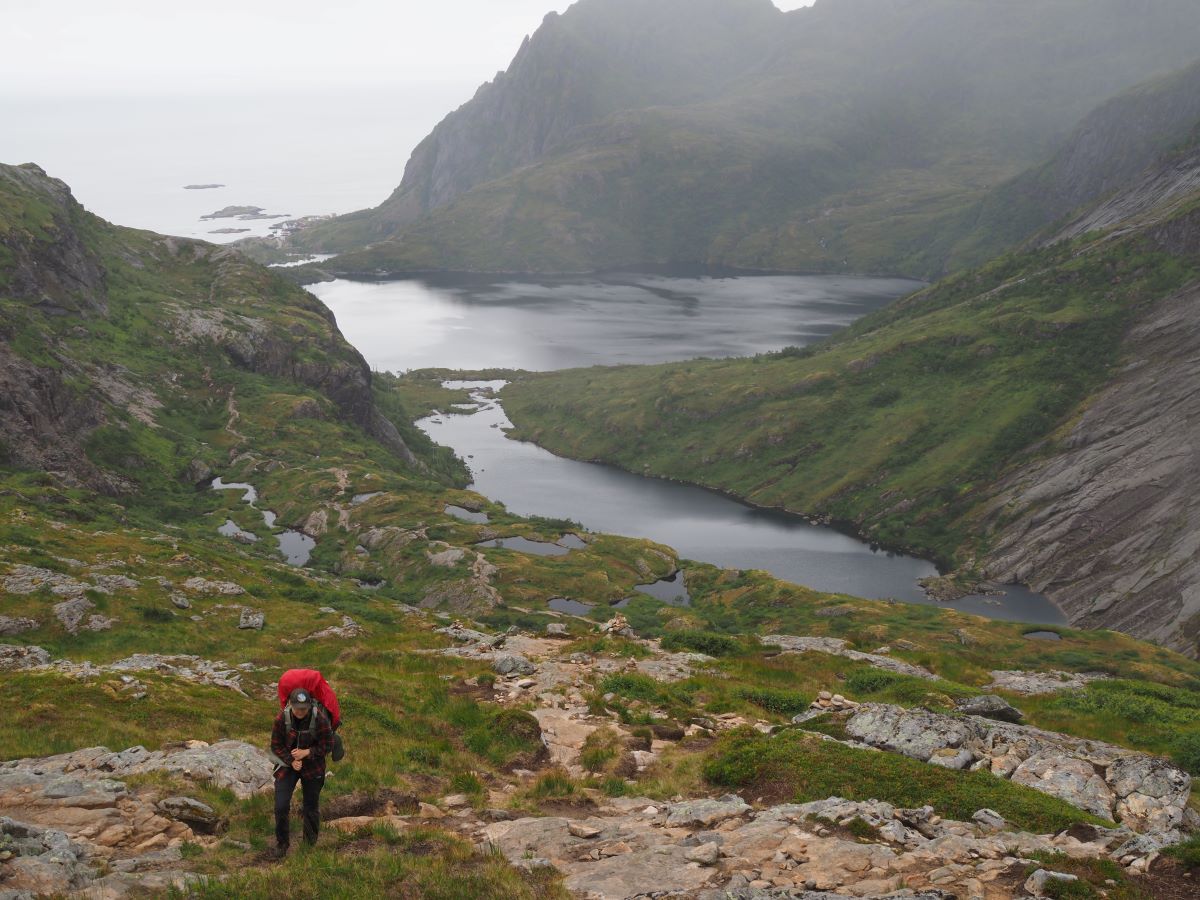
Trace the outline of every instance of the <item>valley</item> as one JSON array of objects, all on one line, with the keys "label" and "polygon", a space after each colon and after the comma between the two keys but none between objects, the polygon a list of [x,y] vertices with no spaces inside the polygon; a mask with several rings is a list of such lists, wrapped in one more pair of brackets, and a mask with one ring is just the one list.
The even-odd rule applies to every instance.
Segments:
[{"label": "valley", "polygon": [[[1195,897],[1200,867],[1200,421],[1200,6],[1189,0],[815,0],[580,0],[531,19],[515,3],[323,9],[208,11],[184,33],[161,11],[14,9],[6,64],[20,86],[0,148],[45,147],[53,163],[0,164],[0,689],[0,900],[177,898],[519,900],[1171,900]],[[279,716],[293,669],[318,669],[338,696],[345,753],[321,760],[319,708],[302,795],[320,785],[321,834],[271,833],[290,745],[279,742],[306,701]],[[431,126],[518,25],[529,33],[504,68]],[[86,191],[148,231],[105,220],[55,176],[61,160]],[[380,205],[346,214],[380,186],[396,185]]]}]

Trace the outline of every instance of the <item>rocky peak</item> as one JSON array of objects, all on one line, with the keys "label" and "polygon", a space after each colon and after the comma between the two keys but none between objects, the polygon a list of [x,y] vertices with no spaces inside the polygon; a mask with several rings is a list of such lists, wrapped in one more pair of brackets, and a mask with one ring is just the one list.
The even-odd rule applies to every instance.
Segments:
[{"label": "rocky peak", "polygon": [[0,188],[14,200],[16,216],[9,216],[9,227],[0,231],[0,260],[6,263],[0,282],[8,296],[31,302],[49,314],[60,315],[71,313],[107,313],[107,298],[104,268],[97,255],[87,247],[80,233],[90,217],[77,202],[65,182],[50,176],[37,164],[27,163],[19,166],[0,165]]},{"label": "rocky peak", "polygon": [[549,13],[534,35],[526,37],[509,68],[479,88],[472,100],[446,117],[415,150],[406,167],[402,183],[379,210],[380,236],[452,201],[472,187],[542,159],[570,145],[576,130],[624,109],[695,101],[756,63],[771,40],[770,26],[781,14],[769,0],[582,0],[562,14]]}]

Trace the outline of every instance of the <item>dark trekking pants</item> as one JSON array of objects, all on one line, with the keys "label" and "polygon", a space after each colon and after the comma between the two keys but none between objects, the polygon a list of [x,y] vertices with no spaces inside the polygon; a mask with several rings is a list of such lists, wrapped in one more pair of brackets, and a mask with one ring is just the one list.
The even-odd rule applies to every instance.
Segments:
[{"label": "dark trekking pants", "polygon": [[290,824],[289,819],[291,802],[297,782],[301,784],[302,796],[302,813],[303,833],[305,841],[311,845],[316,843],[320,825],[319,796],[324,784],[324,776],[302,780],[299,773],[291,769],[286,769],[275,780],[275,819],[277,844],[281,847],[288,847],[290,836]]}]

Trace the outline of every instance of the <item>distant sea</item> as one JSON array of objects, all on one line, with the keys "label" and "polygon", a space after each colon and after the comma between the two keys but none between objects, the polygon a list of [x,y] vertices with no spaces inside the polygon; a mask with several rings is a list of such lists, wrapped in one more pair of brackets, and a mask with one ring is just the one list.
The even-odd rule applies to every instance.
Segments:
[{"label": "distant sea", "polygon": [[[435,84],[338,94],[255,94],[252,89],[234,96],[24,97],[0,96],[0,163],[34,162],[69,184],[85,208],[117,224],[222,242],[267,232],[273,221],[203,220],[199,217],[230,205],[263,207],[268,213],[290,216],[347,212],[381,203],[399,183],[411,150],[447,112],[469,98],[472,87]],[[187,184],[224,183],[218,190],[183,190]],[[244,234],[217,235],[210,232],[221,227],[249,228]]]}]

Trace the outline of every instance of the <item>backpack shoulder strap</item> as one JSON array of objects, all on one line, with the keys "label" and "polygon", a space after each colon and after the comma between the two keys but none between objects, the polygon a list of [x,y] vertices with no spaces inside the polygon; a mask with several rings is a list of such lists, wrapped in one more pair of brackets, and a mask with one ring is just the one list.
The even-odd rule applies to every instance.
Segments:
[{"label": "backpack shoulder strap", "polygon": [[293,719],[290,707],[285,707],[283,714],[284,718],[285,731],[285,735],[289,735],[293,727]]}]

